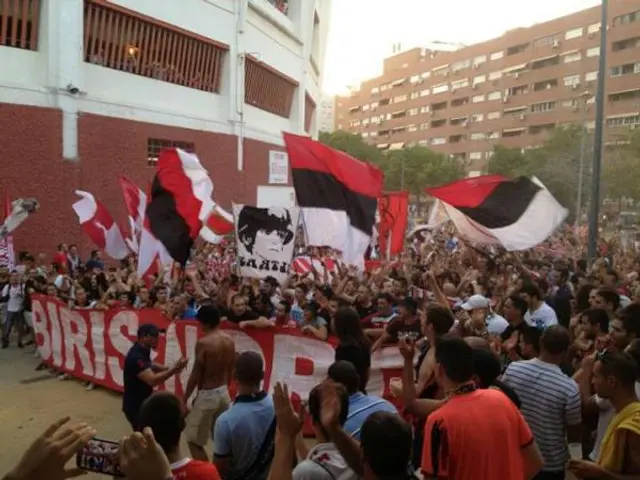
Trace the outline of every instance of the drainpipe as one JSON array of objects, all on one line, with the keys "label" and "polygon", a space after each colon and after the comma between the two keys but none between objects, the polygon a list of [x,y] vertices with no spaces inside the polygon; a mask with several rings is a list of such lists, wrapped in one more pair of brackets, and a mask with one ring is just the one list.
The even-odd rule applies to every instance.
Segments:
[{"label": "drainpipe", "polygon": [[244,110],[245,88],[245,54],[242,40],[245,28],[248,4],[248,0],[235,1],[236,9],[236,31],[235,35],[236,49],[236,57],[230,60],[232,61],[236,70],[236,96],[235,100],[236,108],[237,126],[236,130],[237,138],[237,167],[238,171],[242,171],[244,166]]}]

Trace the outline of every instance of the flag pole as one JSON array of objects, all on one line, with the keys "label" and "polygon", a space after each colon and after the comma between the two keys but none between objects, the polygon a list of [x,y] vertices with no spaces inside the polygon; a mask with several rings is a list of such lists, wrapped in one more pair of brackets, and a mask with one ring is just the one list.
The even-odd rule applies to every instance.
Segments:
[{"label": "flag pole", "polygon": [[607,58],[608,0],[602,0],[601,7],[600,52],[597,85],[593,161],[591,201],[591,207],[589,219],[589,231],[587,257],[589,266],[597,259],[598,234],[598,222],[600,202],[600,192],[601,168],[603,149],[605,85],[606,78]]}]

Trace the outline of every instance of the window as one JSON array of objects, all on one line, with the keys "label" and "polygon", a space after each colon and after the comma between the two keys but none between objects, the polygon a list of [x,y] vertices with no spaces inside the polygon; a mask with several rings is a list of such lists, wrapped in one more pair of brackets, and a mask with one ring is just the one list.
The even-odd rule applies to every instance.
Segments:
[{"label": "window", "polygon": [[411,108],[409,109],[408,109],[407,113],[409,116],[413,116],[418,115],[419,111],[419,109],[417,108]]},{"label": "window", "polygon": [[613,42],[612,47],[612,51],[618,51],[627,49],[640,47],[640,36],[631,38],[615,42]]},{"label": "window", "polygon": [[447,121],[446,119],[438,119],[440,120],[435,120],[431,122],[431,128],[437,128],[442,127],[446,125]]},{"label": "window", "polygon": [[420,76],[418,75],[414,75],[410,77],[410,82],[411,84],[415,84],[419,82],[420,78]]},{"label": "window", "polygon": [[409,97],[411,100],[419,98],[419,92],[414,92],[416,91],[409,93]]},{"label": "window", "polygon": [[598,71],[592,71],[594,72],[589,72],[585,74],[585,82],[592,82],[597,81],[598,77]]},{"label": "window", "polygon": [[179,148],[190,153],[195,153],[195,147],[194,143],[159,139],[155,139],[149,138],[147,141],[147,162],[148,166],[154,167],[158,160],[159,154],[164,150],[170,148]]},{"label": "window", "polygon": [[476,65],[480,65],[486,62],[487,60],[487,55],[480,55],[482,56],[478,56],[473,59],[473,64]]},{"label": "window", "polygon": [[504,57],[504,52],[502,51],[498,51],[500,52],[495,52],[490,54],[490,60],[496,60],[500,59]]},{"label": "window", "polygon": [[466,140],[466,136],[462,134],[458,134],[460,135],[453,135],[449,137],[449,143],[459,143],[465,140]]},{"label": "window", "polygon": [[481,152],[470,152],[469,157],[470,160],[481,160],[483,157],[483,153]]},{"label": "window", "polygon": [[480,75],[473,78],[473,84],[475,85],[480,84],[486,82],[486,75]]},{"label": "window", "polygon": [[633,100],[640,101],[640,89],[636,89],[638,90],[633,90],[616,93],[609,95],[609,101],[614,102]]},{"label": "window", "polygon": [[36,51],[38,47],[39,12],[42,7],[40,0],[15,0],[12,5],[10,1],[0,2],[0,6],[4,7],[0,13],[0,22],[3,26],[0,30],[0,46],[5,46]]},{"label": "window", "polygon": [[632,63],[614,67],[612,67],[610,71],[612,76],[620,76],[630,74],[635,74],[640,73],[640,62],[636,63]]},{"label": "window", "polygon": [[370,121],[370,119],[368,118],[366,118],[362,120],[362,125],[365,126],[369,125]]},{"label": "window", "polygon": [[369,132],[364,132],[361,134],[363,138],[368,138],[369,136]]},{"label": "window", "polygon": [[443,65],[432,69],[432,74],[435,76],[445,76],[448,74],[449,70],[449,66],[447,65]]},{"label": "window", "polygon": [[431,72],[430,71],[426,71],[421,74],[421,78],[424,79],[426,79],[430,77],[431,76]]},{"label": "window", "polygon": [[559,64],[559,56],[555,54],[555,56],[538,60],[531,61],[530,68],[533,70],[554,66]]},{"label": "window", "polygon": [[571,108],[569,109],[577,108],[579,105],[579,101],[576,99],[568,99],[562,101],[561,106],[565,108]]},{"label": "window", "polygon": [[551,89],[557,87],[558,83],[557,79],[550,79],[552,80],[547,80],[535,83],[532,90],[536,92],[539,91]]},{"label": "window", "polygon": [[486,134],[481,132],[474,132],[476,133],[471,133],[470,138],[470,140],[474,140],[478,141],[479,140],[483,140],[486,138]]},{"label": "window", "polygon": [[380,93],[380,89],[379,87],[375,87],[371,89],[371,95],[378,95]]},{"label": "window", "polygon": [[599,32],[601,27],[601,23],[597,22],[599,23],[592,24],[587,27],[587,33],[590,34],[594,34]]},{"label": "window", "polygon": [[451,101],[451,107],[457,107],[465,105],[469,103],[469,98],[467,97],[463,97],[465,98],[456,98]]},{"label": "window", "polygon": [[483,121],[484,117],[484,115],[482,114],[473,114],[471,117],[471,122],[475,122],[474,123]]},{"label": "window", "polygon": [[370,109],[370,105],[368,104],[366,104],[362,106],[362,111],[368,111]]},{"label": "window", "polygon": [[477,103],[484,102],[485,100],[485,95],[476,95],[472,97],[472,103]]},{"label": "window", "polygon": [[454,72],[467,68],[469,68],[471,64],[471,60],[463,60],[465,61],[460,61],[453,64],[452,63],[451,70]]},{"label": "window", "polygon": [[570,63],[582,60],[582,56],[581,52],[574,52],[576,53],[572,53],[565,55],[564,55],[563,59],[564,63]]},{"label": "window", "polygon": [[397,111],[392,113],[391,116],[392,119],[404,118],[407,114],[406,110],[401,110],[403,111]]},{"label": "window", "polygon": [[487,100],[491,101],[494,100],[500,100],[502,97],[502,93],[499,91],[495,91],[490,93],[487,95]]},{"label": "window", "polygon": [[418,145],[423,146],[428,146],[428,140],[419,140],[418,143]]},{"label": "window", "polygon": [[411,124],[407,126],[407,131],[410,132],[415,132],[419,129],[418,128],[416,124]]},{"label": "window", "polygon": [[454,90],[466,87],[468,87],[469,83],[469,80],[465,78],[465,79],[454,81],[451,84],[451,90]]},{"label": "window", "polygon": [[615,17],[613,23],[615,26],[620,25],[622,25],[635,22],[640,20],[640,11],[634,11],[636,12],[629,13]]},{"label": "window", "polygon": [[490,132],[487,134],[487,138],[492,140],[495,139],[499,139],[500,137],[500,132]]},{"label": "window", "polygon": [[[188,31],[174,27],[170,28],[152,18],[137,14],[130,14],[105,2],[84,1],[84,62],[190,88],[213,93],[219,93],[224,62],[228,46],[195,35]],[[297,83],[279,72],[258,62],[250,55],[245,62],[245,102],[254,106],[288,118]],[[24,7],[41,2],[27,2],[22,0],[17,2],[2,2],[5,12],[11,3],[17,8],[22,3]],[[0,35],[4,29],[7,17],[3,17]],[[160,38],[172,39],[161,45]],[[19,26],[17,15],[13,22]],[[22,33],[27,34],[26,28]]]},{"label": "window", "polygon": [[437,85],[432,88],[432,93],[435,94],[446,92],[449,90],[449,85],[448,83],[444,83],[444,84]]},{"label": "window", "polygon": [[530,109],[532,113],[540,113],[550,111],[555,109],[556,104],[555,100],[550,102],[545,102],[534,104],[531,105]]},{"label": "window", "polygon": [[405,94],[401,95],[399,95],[394,97],[393,99],[393,103],[399,103],[403,102],[407,100],[407,95]]},{"label": "window", "polygon": [[378,102],[373,102],[369,105],[371,106],[371,110],[373,110],[377,109],[378,105],[379,105]]},{"label": "window", "polygon": [[498,111],[492,111],[494,112],[489,112],[487,115],[487,119],[490,120],[500,119],[501,115],[502,114]]},{"label": "window", "polygon": [[560,34],[553,34],[555,35],[551,35],[539,38],[535,40],[534,39],[533,45],[535,48],[539,48],[547,46],[551,46],[556,42],[560,40]]},{"label": "window", "polygon": [[515,128],[511,129],[507,129],[503,130],[502,135],[503,138],[513,137],[517,136],[521,136],[526,130],[525,128]]},{"label": "window", "polygon": [[523,52],[527,50],[529,46],[529,42],[517,45],[507,48],[506,55],[508,56],[518,54]]},{"label": "window", "polygon": [[429,126],[430,125],[426,122],[420,124],[419,129],[423,131],[426,130],[428,130]]},{"label": "window", "polygon": [[569,87],[571,87],[580,83],[580,75],[572,75],[568,76],[565,76],[563,80],[564,86]]},{"label": "window", "polygon": [[582,36],[583,34],[583,29],[581,26],[580,28],[576,28],[571,30],[568,30],[565,34],[565,40],[568,40],[578,38]]},{"label": "window", "polygon": [[431,139],[431,145],[441,145],[446,144],[446,138],[444,137],[436,137]]},{"label": "window", "polygon": [[419,92],[420,97],[424,97],[430,95],[430,89],[424,89]]},{"label": "window", "polygon": [[607,126],[611,128],[626,127],[640,125],[640,115],[634,114],[629,115],[619,116],[612,118],[607,118]]},{"label": "window", "polygon": [[447,103],[445,100],[444,102],[440,102],[432,104],[431,107],[431,111],[436,111],[443,110],[447,108]]},{"label": "window", "polygon": [[502,71],[494,71],[489,74],[489,80],[493,80],[500,79],[502,76]]},{"label": "window", "polygon": [[453,126],[465,125],[468,123],[468,119],[466,116],[462,116],[464,117],[451,118],[449,123]]},{"label": "window", "polygon": [[600,55],[600,47],[598,46],[599,47],[595,47],[587,49],[586,54],[587,57],[595,57]]},{"label": "window", "polygon": [[420,112],[421,114],[428,113],[430,110],[429,106],[423,106],[421,107],[420,108]]}]

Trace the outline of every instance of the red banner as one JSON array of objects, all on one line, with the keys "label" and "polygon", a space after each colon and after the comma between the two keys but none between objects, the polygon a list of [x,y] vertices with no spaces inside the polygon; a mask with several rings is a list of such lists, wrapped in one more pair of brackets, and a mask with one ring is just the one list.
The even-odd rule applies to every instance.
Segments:
[{"label": "red banner", "polygon": [[[152,352],[152,360],[158,364],[171,365],[181,357],[189,358],[188,367],[178,376],[168,379],[161,388],[182,395],[194,361],[193,354],[196,342],[201,333],[198,322],[188,321],[169,321],[156,309],[136,310],[117,309],[107,310],[72,310],[61,301],[41,295],[33,295],[33,323],[40,353],[45,363],[80,379],[87,380],[112,390],[123,391],[123,360],[135,340],[139,324],[152,323],[167,331],[160,339],[157,350]],[[240,330],[235,324],[224,324],[222,328],[235,340],[236,352],[255,351],[263,357],[265,367],[264,388],[268,392],[276,382],[287,382],[291,392],[306,400],[311,389],[326,377],[328,367],[334,362],[334,348],[332,344],[302,335],[298,331],[280,327]],[[370,394],[389,397],[389,379],[400,375],[403,360],[396,347],[384,348],[373,355],[368,390]]]},{"label": "red banner", "polygon": [[390,255],[395,255],[399,254],[403,251],[406,232],[408,221],[408,192],[404,191],[397,192],[389,192],[378,198],[378,209],[380,218],[380,222],[378,226],[378,242],[381,254],[385,257],[388,251]]}]

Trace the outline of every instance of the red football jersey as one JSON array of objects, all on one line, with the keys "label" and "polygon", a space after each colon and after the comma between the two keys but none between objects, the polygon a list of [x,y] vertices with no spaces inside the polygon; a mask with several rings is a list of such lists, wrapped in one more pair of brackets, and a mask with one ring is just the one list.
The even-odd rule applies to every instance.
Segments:
[{"label": "red football jersey", "polygon": [[222,480],[216,468],[212,463],[186,458],[178,462],[172,463],[171,468],[173,475],[176,480]]}]

